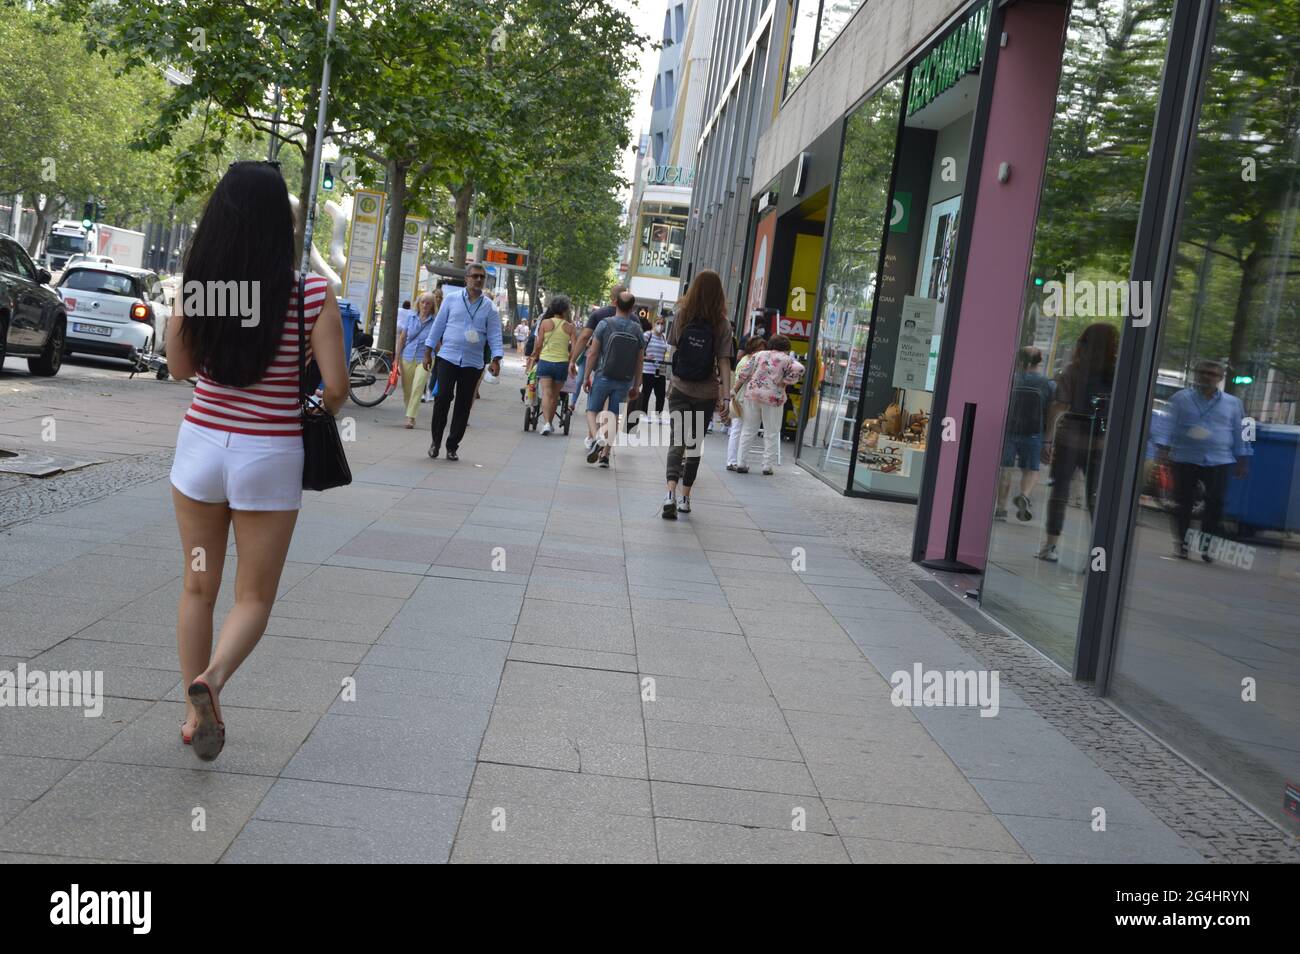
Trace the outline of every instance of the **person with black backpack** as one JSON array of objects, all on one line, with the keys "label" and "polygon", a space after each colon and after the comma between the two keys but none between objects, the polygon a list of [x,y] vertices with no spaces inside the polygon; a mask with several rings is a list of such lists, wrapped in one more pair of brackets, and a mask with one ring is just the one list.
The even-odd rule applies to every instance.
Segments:
[{"label": "person with black backpack", "polygon": [[1021,348],[1017,355],[1017,364],[1014,376],[1004,441],[995,519],[1001,521],[1007,520],[1007,503],[1017,462],[1020,470],[1020,493],[1014,498],[1018,520],[1025,522],[1032,520],[1032,494],[1039,478],[1043,447],[1042,436],[1055,385],[1040,372],[1043,356],[1040,348],[1030,345]]},{"label": "person with black backpack", "polygon": [[635,296],[623,290],[617,297],[615,314],[601,321],[594,333],[587,352],[585,389],[588,394],[586,409],[589,429],[595,436],[587,457],[589,464],[599,461],[601,468],[610,466],[611,438],[618,434],[617,422],[619,410],[625,400],[636,400],[641,388],[644,357],[644,342],[640,325],[630,314],[635,304]]},{"label": "person with black backpack", "polygon": [[[691,513],[691,493],[698,472],[704,436],[715,412],[722,414],[726,424],[728,414],[727,397],[731,391],[732,360],[734,341],[721,280],[717,272],[705,269],[698,274],[677,306],[675,320],[668,334],[668,343],[672,350],[672,378],[668,404],[672,436],[667,458],[667,493],[662,505],[662,518],[675,520],[678,513]],[[679,482],[683,491],[680,501],[675,497]]]}]

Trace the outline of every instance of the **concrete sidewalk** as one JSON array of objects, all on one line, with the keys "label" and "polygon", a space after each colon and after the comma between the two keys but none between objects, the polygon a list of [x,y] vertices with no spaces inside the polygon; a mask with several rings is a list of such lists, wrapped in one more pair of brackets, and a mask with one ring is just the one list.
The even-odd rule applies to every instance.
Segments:
[{"label": "concrete sidewalk", "polygon": [[[1004,685],[996,718],[973,709],[894,706],[888,677],[898,669],[979,670],[981,664],[810,519],[806,501],[835,493],[789,463],[777,478],[725,473],[722,435],[709,438],[693,513],[671,523],[660,519],[664,449],[618,448],[611,471],[586,464],[578,424],[569,438],[523,433],[516,363],[498,386],[485,385],[457,464],[426,458],[428,406],[416,432],[403,430],[398,402],[343,412],[357,420],[352,487],[307,496],[266,638],[222,695],[230,741],[217,762],[203,765],[177,739],[183,708],[173,639],[181,560],[165,473],[89,503],[41,516],[0,534],[0,669],[102,669],[108,698],[100,719],[73,709],[0,708],[0,860],[265,861],[764,861],[859,862],[1194,861],[1202,856]],[[115,387],[111,404],[62,397],[55,380],[34,401],[0,399],[0,447],[32,440],[46,414],[58,417],[63,448],[103,456],[170,446],[190,389],[149,380]],[[231,603],[233,539],[217,619]],[[1096,807],[1105,808],[1106,831],[1092,830]],[[340,696],[346,679],[355,679],[355,701]]]}]

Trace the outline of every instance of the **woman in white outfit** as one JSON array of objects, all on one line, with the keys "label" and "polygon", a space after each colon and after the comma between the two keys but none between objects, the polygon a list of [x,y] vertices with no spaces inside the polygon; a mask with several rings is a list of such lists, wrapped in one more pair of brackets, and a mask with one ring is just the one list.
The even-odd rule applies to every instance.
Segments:
[{"label": "woman in white outfit", "polygon": [[726,470],[735,471],[741,462],[739,451],[744,419],[743,407],[739,403],[743,386],[739,379],[739,371],[749,363],[753,355],[767,347],[766,341],[760,335],[754,335],[746,341],[743,354],[737,363],[732,393],[732,417],[728,431],[727,459]]},{"label": "woman in white outfit", "polygon": [[[335,296],[322,276],[295,273],[294,224],[286,185],[276,163],[238,162],[232,165],[211,195],[187,251],[184,268],[185,288],[167,330],[168,365],[172,378],[198,377],[193,397],[180,428],[170,480],[184,559],[183,588],[178,607],[177,638],[181,672],[187,689],[187,711],[180,735],[202,760],[214,759],[224,746],[225,728],[218,700],[222,689],[265,632],[301,502],[304,457],[299,400],[299,314],[309,362],[314,356],[322,378],[324,412],[336,414],[349,393],[341,320]],[[232,606],[213,651],[213,611],[221,584],[230,528],[233,523],[238,561]],[[214,290],[239,289],[234,297]]]},{"label": "woman in white outfit", "polygon": [[790,354],[790,342],[786,336],[777,334],[768,340],[767,349],[755,354],[736,377],[743,390],[743,425],[736,473],[748,473],[749,469],[744,462],[761,423],[764,432],[763,475],[772,475],[776,465],[782,418],[786,397],[786,387],[798,382],[804,374],[804,366]]}]

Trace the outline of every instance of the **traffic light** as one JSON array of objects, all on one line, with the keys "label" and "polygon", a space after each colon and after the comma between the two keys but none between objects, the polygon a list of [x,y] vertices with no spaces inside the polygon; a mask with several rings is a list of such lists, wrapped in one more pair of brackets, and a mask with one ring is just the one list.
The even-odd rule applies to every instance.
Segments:
[{"label": "traffic light", "polygon": [[1235,385],[1249,385],[1253,383],[1254,379],[1252,375],[1248,374],[1237,374],[1232,379],[1232,383]]},{"label": "traffic light", "polygon": [[332,167],[332,163],[326,162],[324,168],[322,179],[322,189],[326,191],[332,191],[334,187],[334,176]]},{"label": "traffic light", "polygon": [[95,219],[96,203],[90,201],[84,202],[83,211],[82,227],[88,230],[94,225]]}]

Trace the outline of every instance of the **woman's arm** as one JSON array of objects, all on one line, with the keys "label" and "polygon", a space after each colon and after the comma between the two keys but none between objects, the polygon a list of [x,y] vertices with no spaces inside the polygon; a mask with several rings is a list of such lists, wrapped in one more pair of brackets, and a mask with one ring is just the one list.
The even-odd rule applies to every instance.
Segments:
[{"label": "woman's arm", "polygon": [[327,286],[326,299],[316,320],[310,337],[313,356],[320,370],[324,389],[324,405],[331,415],[337,414],[348,396],[349,379],[343,347],[342,321],[337,301],[332,289]]},{"label": "woman's arm", "polygon": [[184,320],[181,297],[178,295],[173,307],[173,313],[166,330],[166,357],[169,374],[173,379],[180,380],[194,377],[196,371],[192,357],[182,339],[182,331]]}]

